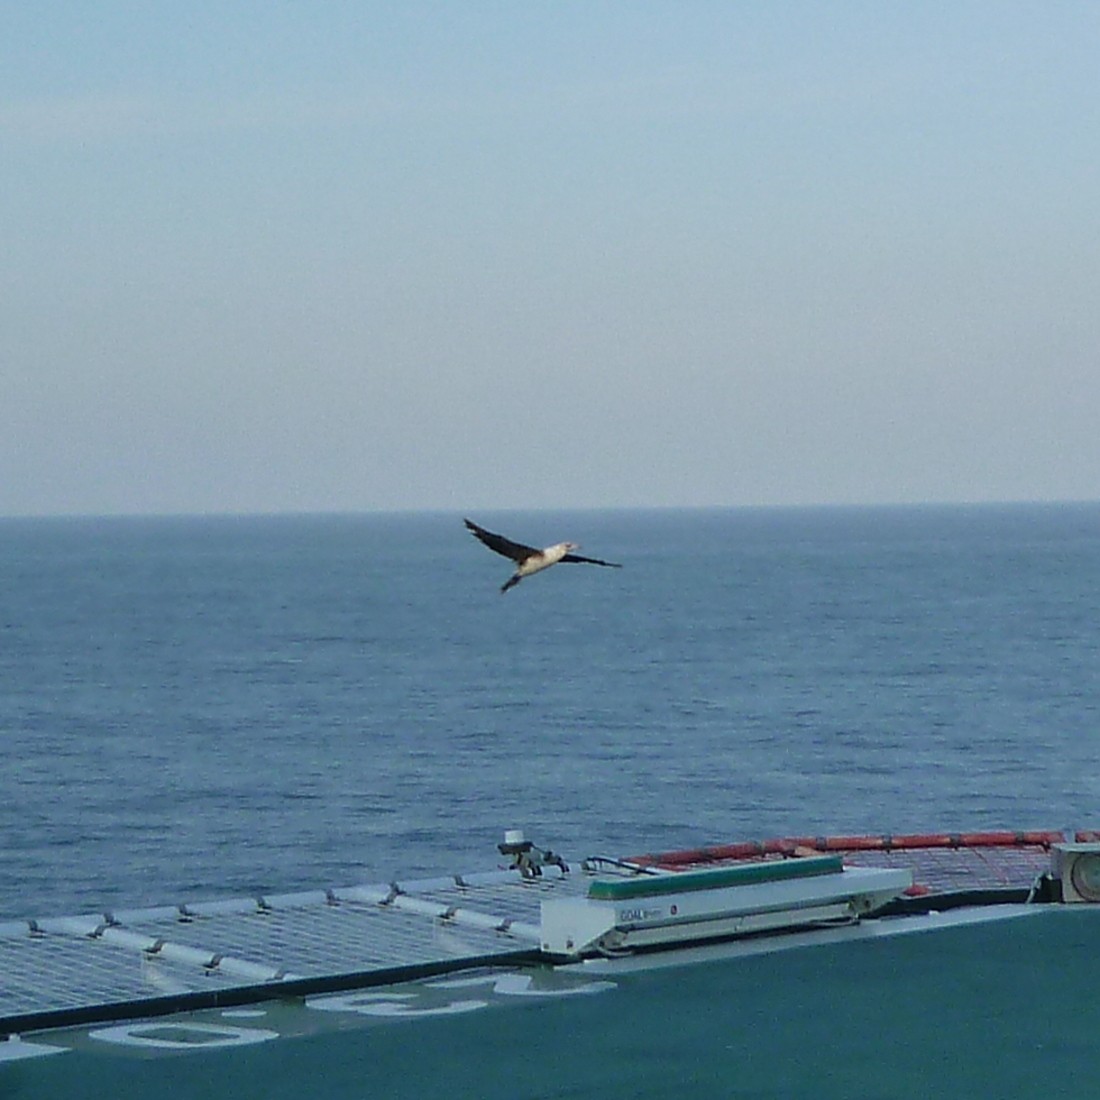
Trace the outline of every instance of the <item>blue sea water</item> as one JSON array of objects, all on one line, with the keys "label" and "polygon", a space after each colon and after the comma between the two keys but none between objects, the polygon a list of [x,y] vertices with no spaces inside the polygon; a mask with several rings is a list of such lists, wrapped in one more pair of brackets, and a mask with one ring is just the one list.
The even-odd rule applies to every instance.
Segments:
[{"label": "blue sea water", "polygon": [[510,564],[474,542],[454,514],[233,518],[12,519],[0,521],[0,917],[26,917],[391,879],[492,867],[502,830],[513,827],[575,859],[775,835],[1100,825],[1100,504],[1078,505],[482,514],[478,521],[534,545],[570,537],[623,570],[564,565],[499,595]]}]

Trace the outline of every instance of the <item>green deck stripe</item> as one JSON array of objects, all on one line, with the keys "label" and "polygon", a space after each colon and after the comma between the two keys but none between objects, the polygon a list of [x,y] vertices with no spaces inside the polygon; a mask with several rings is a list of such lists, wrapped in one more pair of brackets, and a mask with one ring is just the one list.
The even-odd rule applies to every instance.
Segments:
[{"label": "green deck stripe", "polygon": [[614,901],[640,897],[697,891],[732,886],[764,883],[838,873],[843,870],[842,856],[837,855],[816,857],[765,861],[696,871],[638,877],[629,879],[598,879],[589,884],[588,895],[589,899]]}]

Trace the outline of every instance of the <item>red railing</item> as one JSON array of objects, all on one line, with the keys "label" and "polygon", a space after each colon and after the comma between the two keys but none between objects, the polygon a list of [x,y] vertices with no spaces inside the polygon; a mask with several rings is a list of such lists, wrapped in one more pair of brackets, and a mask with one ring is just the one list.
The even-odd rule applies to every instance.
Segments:
[{"label": "red railing", "polygon": [[[631,862],[669,868],[732,860],[758,858],[766,856],[792,856],[807,851],[831,852],[896,851],[927,849],[956,849],[1030,847],[1049,849],[1052,844],[1064,842],[1067,837],[1062,831],[991,831],[987,832],[846,836],[792,837],[718,845],[631,857]],[[1100,841],[1100,831],[1079,831],[1074,835],[1077,842]]]}]

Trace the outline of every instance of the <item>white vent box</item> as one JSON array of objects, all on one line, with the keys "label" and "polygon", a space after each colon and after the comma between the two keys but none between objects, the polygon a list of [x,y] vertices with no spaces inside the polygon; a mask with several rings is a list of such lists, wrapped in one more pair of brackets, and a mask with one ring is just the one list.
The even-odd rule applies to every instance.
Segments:
[{"label": "white vent box", "polygon": [[1052,876],[1061,883],[1062,901],[1066,903],[1100,903],[1100,843],[1063,843],[1052,845]]}]

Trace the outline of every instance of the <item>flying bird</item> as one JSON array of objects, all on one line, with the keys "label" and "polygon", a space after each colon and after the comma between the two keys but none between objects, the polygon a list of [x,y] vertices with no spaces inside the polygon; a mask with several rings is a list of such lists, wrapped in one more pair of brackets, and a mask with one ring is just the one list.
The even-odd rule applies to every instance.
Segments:
[{"label": "flying bird", "polygon": [[501,588],[502,594],[525,578],[560,562],[583,563],[615,568],[621,568],[620,564],[578,555],[572,552],[580,548],[578,544],[571,542],[563,542],[541,549],[514,542],[500,535],[488,531],[467,519],[463,521],[468,530],[486,546],[497,553],[517,563],[517,569]]}]

